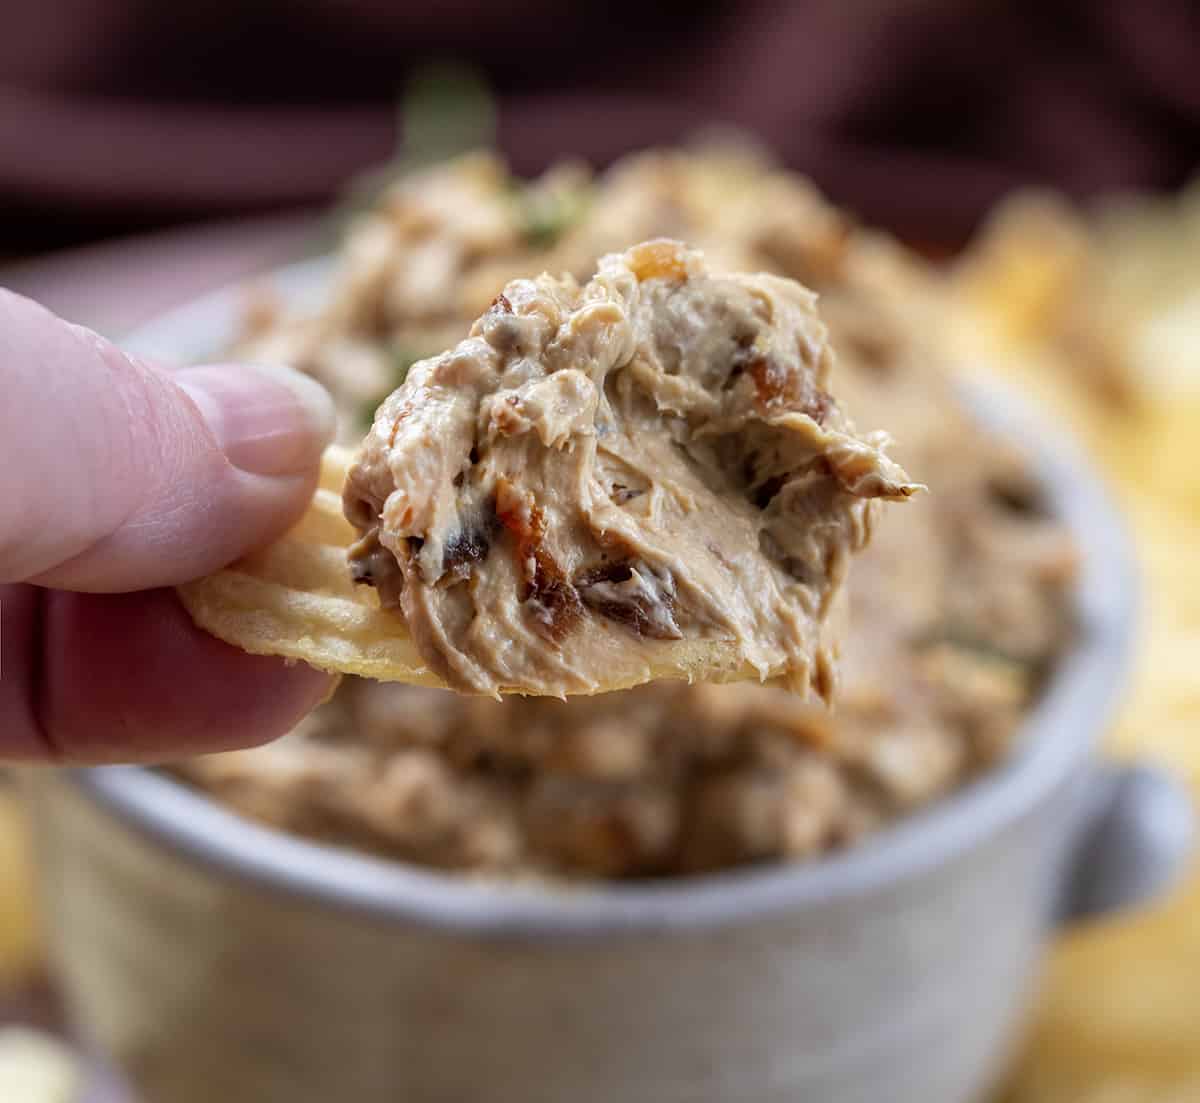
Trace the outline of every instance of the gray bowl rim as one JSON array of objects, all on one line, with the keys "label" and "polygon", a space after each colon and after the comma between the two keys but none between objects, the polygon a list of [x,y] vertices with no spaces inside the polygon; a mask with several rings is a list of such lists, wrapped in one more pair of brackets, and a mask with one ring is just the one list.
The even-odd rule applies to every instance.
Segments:
[{"label": "gray bowl rim", "polygon": [[[967,399],[981,424],[1020,443],[1032,455],[1052,513],[1065,522],[1083,553],[1077,592],[1078,644],[1062,659],[1024,724],[1011,758],[963,788],[890,826],[856,846],[807,863],[777,863],[675,879],[568,887],[477,878],[431,871],[296,837],[242,819],[200,794],[142,766],[75,768],[63,773],[85,796],[143,834],[200,865],[303,900],[367,917],[477,935],[517,937],[591,937],[713,928],[868,896],[951,863],[1051,798],[1074,769],[1081,769],[1104,731],[1128,668],[1133,637],[1136,575],[1127,532],[1106,488],[1078,447],[1003,386],[967,383]],[[175,361],[213,354],[230,334],[244,284],[223,288],[163,315],[129,335],[124,346],[143,355]],[[318,257],[271,273],[270,281],[289,301],[315,302],[330,276],[330,260]]]}]

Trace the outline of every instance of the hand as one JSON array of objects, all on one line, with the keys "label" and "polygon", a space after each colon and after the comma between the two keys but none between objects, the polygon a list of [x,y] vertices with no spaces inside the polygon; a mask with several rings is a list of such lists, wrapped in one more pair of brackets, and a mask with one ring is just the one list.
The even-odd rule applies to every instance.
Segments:
[{"label": "hand", "polygon": [[284,531],[302,513],[315,487],[319,455],[333,433],[334,415],[329,397],[314,381],[285,369],[222,365],[171,370],[135,360],[90,331],[65,323],[34,303],[0,288],[0,760],[151,761],[262,742],[283,733],[329,692],[330,678],[307,667],[242,653],[195,628],[170,586],[207,574]]}]

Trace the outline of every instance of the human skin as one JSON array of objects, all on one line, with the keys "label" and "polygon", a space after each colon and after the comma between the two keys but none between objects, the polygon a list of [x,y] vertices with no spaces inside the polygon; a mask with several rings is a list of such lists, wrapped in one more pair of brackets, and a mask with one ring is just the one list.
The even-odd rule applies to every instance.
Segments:
[{"label": "human skin", "polygon": [[155,761],[264,742],[285,732],[332,688],[328,676],[302,665],[246,654],[196,629],[171,587],[207,574],[284,531],[302,513],[316,484],[319,456],[335,428],[332,403],[317,383],[287,369],[225,364],[180,368],[142,362],[86,329],[66,323],[31,301],[0,289],[0,760],[70,762]]}]

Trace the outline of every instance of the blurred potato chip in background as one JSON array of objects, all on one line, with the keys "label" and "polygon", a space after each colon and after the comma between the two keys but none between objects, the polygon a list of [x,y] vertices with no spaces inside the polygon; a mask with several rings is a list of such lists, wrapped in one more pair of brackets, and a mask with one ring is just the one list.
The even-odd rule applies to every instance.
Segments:
[{"label": "blurred potato chip in background", "polygon": [[[1134,682],[1110,743],[1113,753],[1164,760],[1185,773],[1200,792],[1200,467],[1195,458],[1200,435],[1200,179],[1175,199],[1121,199],[1087,219],[1051,197],[1021,194],[1001,206],[954,274],[955,288],[967,307],[971,362],[991,359],[1079,435],[1107,472],[1130,517],[1144,579],[1144,616]],[[1024,1058],[1014,1076],[1004,1103],[1192,1103],[1200,1095],[1200,870],[1173,898],[1143,914],[1067,933],[1054,952]]]},{"label": "blurred potato chip in background", "polygon": [[0,773],[0,999],[23,980],[40,956],[32,898],[32,875],[27,828],[15,788],[4,775]]}]

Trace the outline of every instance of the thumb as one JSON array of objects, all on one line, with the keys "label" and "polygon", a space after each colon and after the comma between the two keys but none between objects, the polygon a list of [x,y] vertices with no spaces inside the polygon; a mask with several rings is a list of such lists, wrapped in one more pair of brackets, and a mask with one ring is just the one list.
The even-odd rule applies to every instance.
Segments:
[{"label": "thumb", "polygon": [[65,323],[31,301],[0,290],[0,583],[26,581],[63,588],[100,592],[136,590],[178,583],[211,572],[282,532],[302,512],[314,489],[320,452],[333,434],[334,412],[329,396],[313,380],[284,368],[219,364],[168,371],[142,363],[88,330]]}]

